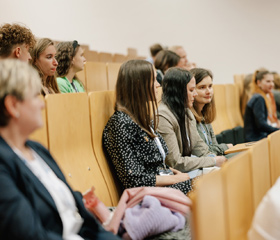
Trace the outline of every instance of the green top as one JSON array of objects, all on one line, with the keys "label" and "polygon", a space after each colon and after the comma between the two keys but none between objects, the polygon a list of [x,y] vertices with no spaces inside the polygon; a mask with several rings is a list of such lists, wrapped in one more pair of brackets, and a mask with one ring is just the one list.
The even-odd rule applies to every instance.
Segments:
[{"label": "green top", "polygon": [[[76,92],[74,88],[71,84],[67,78],[68,77],[58,77],[56,80],[61,93],[74,93]],[[73,78],[73,83],[75,86],[78,92],[85,92],[84,88],[80,82],[78,80],[74,79]]]},{"label": "green top", "polygon": [[197,130],[199,134],[202,139],[208,146],[210,151],[218,155],[224,154],[224,151],[228,149],[228,148],[227,144],[223,143],[219,144],[218,143],[211,124],[206,124],[203,122],[199,123],[197,123]]}]

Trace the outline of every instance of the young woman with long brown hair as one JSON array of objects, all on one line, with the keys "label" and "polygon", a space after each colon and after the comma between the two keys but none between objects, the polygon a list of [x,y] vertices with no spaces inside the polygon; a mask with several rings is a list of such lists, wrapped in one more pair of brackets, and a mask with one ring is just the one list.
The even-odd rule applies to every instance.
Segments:
[{"label": "young woman with long brown hair", "polygon": [[155,71],[151,63],[144,60],[130,60],[121,66],[118,76],[116,88],[116,99],[115,112],[109,120],[103,132],[103,144],[106,151],[114,166],[117,175],[124,188],[129,188],[143,186],[155,186],[170,187],[178,189],[185,193],[189,192],[192,189],[188,174],[169,168],[165,163],[165,159],[168,153],[167,147],[163,139],[156,130],[158,122],[155,112],[157,107],[156,94],[159,85],[155,78]]}]

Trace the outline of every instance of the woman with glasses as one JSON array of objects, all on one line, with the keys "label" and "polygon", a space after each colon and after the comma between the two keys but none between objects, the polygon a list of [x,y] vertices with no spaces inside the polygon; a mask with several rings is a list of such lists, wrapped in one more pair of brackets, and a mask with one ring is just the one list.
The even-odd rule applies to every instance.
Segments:
[{"label": "woman with glasses", "polygon": [[55,49],[53,41],[47,38],[43,38],[39,40],[38,40],[34,48],[32,49],[31,54],[32,59],[31,62],[33,66],[38,71],[42,81],[42,93],[43,95],[56,93],[60,93],[56,80],[54,76],[56,72],[56,69],[58,65],[56,58],[55,59],[56,53],[56,49]]},{"label": "woman with glasses", "polygon": [[84,51],[77,41],[71,42],[62,42],[57,45],[57,53],[56,58],[58,62],[57,72],[58,76],[57,81],[61,93],[65,93],[86,92],[83,85],[76,75],[76,73],[83,70],[86,60],[84,56]]},{"label": "woman with glasses", "polygon": [[41,89],[41,80],[35,70],[28,64],[21,61],[8,59],[0,61],[0,175],[0,187],[1,191],[0,198],[0,239],[11,240],[76,240],[121,239],[104,230],[102,226],[97,222],[96,218],[87,211],[82,200],[82,195],[77,192],[74,192],[68,184],[63,174],[48,150],[38,143],[27,139],[37,129],[43,126],[42,114],[41,112],[44,107],[44,101],[39,97]]}]

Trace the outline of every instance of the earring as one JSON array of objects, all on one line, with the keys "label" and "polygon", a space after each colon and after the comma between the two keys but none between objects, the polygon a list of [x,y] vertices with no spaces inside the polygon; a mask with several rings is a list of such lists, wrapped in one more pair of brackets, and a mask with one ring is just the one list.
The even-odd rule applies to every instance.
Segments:
[{"label": "earring", "polygon": [[17,112],[15,115],[16,118],[18,119],[20,117],[20,113]]}]

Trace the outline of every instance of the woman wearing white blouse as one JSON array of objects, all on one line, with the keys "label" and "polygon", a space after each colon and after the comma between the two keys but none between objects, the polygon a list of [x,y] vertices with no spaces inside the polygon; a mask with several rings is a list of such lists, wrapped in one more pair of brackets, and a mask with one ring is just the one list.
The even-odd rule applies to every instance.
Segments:
[{"label": "woman wearing white blouse", "polygon": [[39,97],[41,89],[41,81],[37,72],[29,65],[20,61],[14,60],[5,60],[0,62],[0,187],[1,191],[0,198],[0,239],[11,240],[23,239],[34,240],[43,240],[50,239],[54,240],[109,239],[119,239],[111,233],[105,231],[97,222],[93,216],[86,210],[83,204],[81,194],[74,193],[67,183],[61,171],[48,151],[38,143],[34,142],[28,140],[29,135],[43,124],[41,111],[44,107],[43,100]]}]

